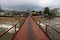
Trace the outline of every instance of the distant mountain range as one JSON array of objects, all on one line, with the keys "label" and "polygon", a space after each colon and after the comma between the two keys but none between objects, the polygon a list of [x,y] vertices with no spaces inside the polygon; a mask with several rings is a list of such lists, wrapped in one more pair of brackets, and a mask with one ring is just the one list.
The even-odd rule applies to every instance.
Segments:
[{"label": "distant mountain range", "polygon": [[55,8],[59,8],[60,10],[60,5],[52,5],[54,6],[50,6],[48,7],[52,9]]},{"label": "distant mountain range", "polygon": [[[39,11],[45,9],[43,7],[32,4],[26,4],[24,5],[13,5],[7,6],[3,6],[2,9],[7,10],[16,10],[19,11],[17,10],[21,11],[25,11],[29,9],[32,10]],[[57,5],[53,6],[49,6],[49,8],[54,9],[55,8],[59,8],[60,10],[60,5]]]},{"label": "distant mountain range", "polygon": [[32,10],[38,11],[42,10],[42,7],[34,5],[19,5],[21,6],[17,5],[13,5],[15,6],[3,6],[3,9],[8,10],[16,10],[25,11],[29,9]]}]

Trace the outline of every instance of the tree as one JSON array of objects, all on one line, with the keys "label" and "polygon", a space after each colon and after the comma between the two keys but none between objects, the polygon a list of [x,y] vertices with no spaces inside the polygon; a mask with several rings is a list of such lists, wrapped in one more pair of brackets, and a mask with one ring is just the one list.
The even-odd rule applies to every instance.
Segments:
[{"label": "tree", "polygon": [[56,16],[56,14],[57,10],[52,10],[50,11],[52,16]]},{"label": "tree", "polygon": [[42,11],[39,11],[39,15],[42,15]]},{"label": "tree", "polygon": [[44,10],[44,14],[49,14],[50,12],[49,8],[47,6]]},{"label": "tree", "polygon": [[16,15],[16,11],[13,10],[12,13],[12,15]]},{"label": "tree", "polygon": [[50,10],[47,6],[44,10],[44,13],[45,17],[49,19],[49,20],[53,19],[53,16],[56,15],[53,10]]},{"label": "tree", "polygon": [[49,17],[51,14],[50,15],[50,11],[49,7],[45,7],[44,12],[43,12],[45,17]]}]

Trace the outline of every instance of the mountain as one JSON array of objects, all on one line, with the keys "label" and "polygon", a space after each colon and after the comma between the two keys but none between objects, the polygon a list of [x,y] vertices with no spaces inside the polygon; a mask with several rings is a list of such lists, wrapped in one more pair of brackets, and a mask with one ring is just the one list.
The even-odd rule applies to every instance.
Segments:
[{"label": "mountain", "polygon": [[60,5],[52,5],[54,6],[50,6],[49,8],[54,9],[55,8],[59,8],[60,10]]},{"label": "mountain", "polygon": [[8,10],[16,10],[25,11],[29,9],[32,10],[38,11],[42,10],[42,7],[35,5],[31,5],[27,4],[29,5],[17,5],[7,6],[3,6],[3,9]]}]

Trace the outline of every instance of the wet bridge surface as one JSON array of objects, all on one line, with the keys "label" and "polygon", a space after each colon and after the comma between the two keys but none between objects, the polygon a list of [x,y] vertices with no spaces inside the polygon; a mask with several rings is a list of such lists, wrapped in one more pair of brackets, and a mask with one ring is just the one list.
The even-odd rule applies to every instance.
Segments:
[{"label": "wet bridge surface", "polygon": [[25,22],[22,27],[17,33],[13,39],[14,40],[50,40],[48,37],[39,27],[33,20],[31,17],[28,17],[25,21]]}]

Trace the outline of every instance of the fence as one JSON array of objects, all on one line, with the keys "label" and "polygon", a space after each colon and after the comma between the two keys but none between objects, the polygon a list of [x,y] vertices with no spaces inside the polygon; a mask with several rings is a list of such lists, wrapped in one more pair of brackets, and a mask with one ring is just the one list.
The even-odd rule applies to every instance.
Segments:
[{"label": "fence", "polygon": [[[17,33],[18,30],[20,30],[20,29],[22,26],[26,18],[23,19],[18,22],[9,29],[6,29],[4,32],[0,34],[0,40],[10,40],[13,37],[13,35],[15,35],[15,33]],[[9,33],[9,31],[12,31],[13,33],[11,33],[11,34]],[[10,37],[8,38],[8,37]],[[10,34],[10,35],[9,34]],[[9,35],[9,36],[8,35]],[[7,39],[6,38],[7,38]]]},{"label": "fence", "polygon": [[[51,26],[44,23],[39,20],[36,19],[35,21],[35,18],[33,18],[34,20],[44,32],[52,39],[50,40],[60,40],[60,32],[53,28]],[[41,24],[41,23],[44,25],[43,27]]]}]

